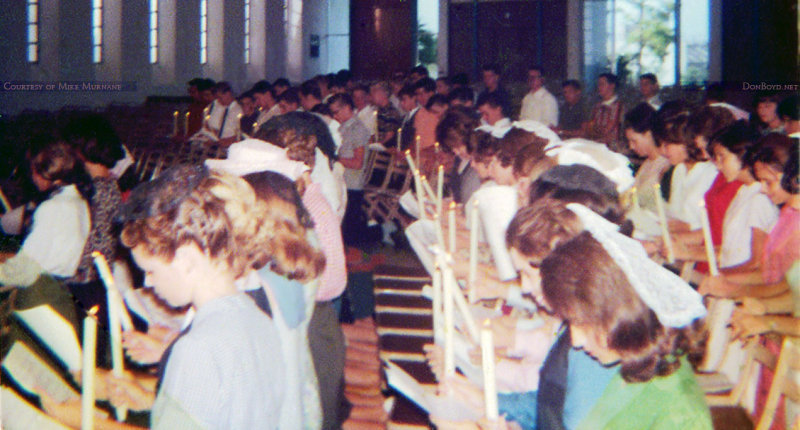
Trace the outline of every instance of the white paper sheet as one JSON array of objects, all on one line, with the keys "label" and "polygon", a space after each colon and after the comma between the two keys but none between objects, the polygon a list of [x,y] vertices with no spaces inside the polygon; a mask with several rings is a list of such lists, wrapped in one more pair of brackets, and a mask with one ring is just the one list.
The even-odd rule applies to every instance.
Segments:
[{"label": "white paper sheet", "polygon": [[26,326],[46,345],[69,371],[79,370],[81,366],[82,349],[73,326],[48,305],[41,305],[30,309],[14,311],[14,315]]},{"label": "white paper sheet", "polygon": [[41,430],[68,430],[68,427],[64,426],[51,418],[38,409],[28,403],[13,391],[3,386],[1,395],[0,395],[2,407],[2,417],[0,420],[1,427],[6,430],[28,430],[32,429]]},{"label": "white paper sheet", "polygon": [[22,389],[33,395],[38,395],[37,390],[43,391],[56,401],[61,402],[78,398],[79,394],[75,391],[50,367],[22,342],[15,342],[3,361],[2,367],[6,370]]}]

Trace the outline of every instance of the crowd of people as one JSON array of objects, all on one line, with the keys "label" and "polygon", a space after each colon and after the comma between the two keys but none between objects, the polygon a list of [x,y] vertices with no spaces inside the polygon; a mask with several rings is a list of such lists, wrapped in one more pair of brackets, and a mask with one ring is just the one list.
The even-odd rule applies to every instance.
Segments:
[{"label": "crowd of people", "polygon": [[[517,109],[503,86],[499,67],[489,64],[481,69],[482,91],[474,92],[465,74],[433,79],[422,66],[383,81],[359,82],[347,71],[319,76],[295,86],[285,79],[259,82],[237,96],[229,83],[197,78],[188,83],[191,98],[184,133],[172,137],[197,145],[227,146],[227,158],[205,160],[203,165],[176,165],[131,189],[119,185],[134,162],[108,121],[95,115],[76,118],[59,130],[32,137],[23,167],[38,191],[33,202],[7,209],[2,221],[3,234],[23,237],[20,250],[0,263],[0,284],[47,296],[35,303],[48,303],[80,332],[78,320],[95,308],[102,328],[109,319],[107,289],[94,266],[93,252],[100,251],[120,278],[140,279],[159,299],[135,287],[121,292],[135,316],[136,329],[126,331],[122,342],[133,369],[119,375],[107,370],[109,345],[99,343],[96,399],[136,411],[149,411],[152,428],[340,428],[351,409],[344,394],[345,342],[339,322],[341,298],[348,281],[346,259],[357,259],[370,242],[400,240],[387,234],[404,226],[408,243],[431,276],[438,270],[431,247],[438,245],[436,203],[406,208],[402,219],[368,220],[364,195],[372,152],[386,152],[398,166],[412,159],[423,175],[457,208],[455,249],[449,249],[456,278],[469,279],[469,235],[477,234],[481,243],[471,307],[492,309],[501,420],[458,423],[432,414],[438,428],[711,428],[710,412],[694,374],[707,359],[707,305],[730,299],[739,305],[724,320],[726,362],[713,368],[735,367],[745,341],[769,334],[800,337],[800,204],[798,95],[759,94],[752,114],[725,102],[723,87],[710,84],[702,104],[663,99],[654,74],[639,77],[640,103],[626,107],[618,95],[618,77],[606,72],[596,79],[598,102],[590,107],[580,81],[566,80],[558,99],[545,87],[545,69],[533,66],[527,71],[528,89]],[[464,376],[444,376],[441,348],[430,346],[426,356],[444,394],[481,410],[481,385]],[[80,427],[80,401],[59,401],[39,392],[41,410],[67,426]],[[789,401],[774,425],[788,427],[799,420]],[[126,428],[132,425],[97,417],[95,428]],[[713,244],[711,260],[703,229],[706,218]],[[755,396],[761,406],[768,386]]]}]

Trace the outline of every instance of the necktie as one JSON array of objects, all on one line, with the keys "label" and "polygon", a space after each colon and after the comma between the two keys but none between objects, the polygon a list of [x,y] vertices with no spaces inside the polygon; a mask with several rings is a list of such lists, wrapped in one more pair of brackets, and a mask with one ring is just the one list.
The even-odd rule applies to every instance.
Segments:
[{"label": "necktie", "polygon": [[224,112],[220,128],[218,134],[217,138],[222,138],[223,130],[224,132],[224,127],[226,122],[227,116],[229,110],[229,106],[227,107],[226,107]]}]

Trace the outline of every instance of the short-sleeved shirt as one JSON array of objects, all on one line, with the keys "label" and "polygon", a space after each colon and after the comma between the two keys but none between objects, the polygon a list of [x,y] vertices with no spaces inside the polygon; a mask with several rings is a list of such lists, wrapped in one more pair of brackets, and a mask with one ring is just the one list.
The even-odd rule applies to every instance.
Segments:
[{"label": "short-sleeved shirt", "polygon": [[766,234],[771,230],[778,218],[778,209],[769,199],[766,195],[760,192],[761,184],[756,182],[752,184],[742,186],[729,206],[724,216],[722,242],[720,258],[720,267],[729,267],[744,263],[751,259],[752,228],[758,229]]},{"label": "short-sleeved shirt", "polygon": [[583,98],[574,105],[570,105],[567,103],[562,104],[559,108],[559,120],[558,127],[564,130],[577,130],[581,129],[582,125],[589,120],[589,109]]},{"label": "short-sleeved shirt", "polygon": [[174,343],[151,415],[151,426],[155,429],[175,429],[192,428],[227,429],[276,428],[282,403],[285,373],[280,341],[274,324],[246,294],[240,293],[211,300],[198,309],[189,330]]},{"label": "short-sleeved shirt", "polygon": [[[354,116],[340,126],[339,130],[342,136],[342,145],[339,151],[339,158],[344,159],[352,158],[358,148],[364,147],[368,144],[370,136],[370,132],[358,118]],[[352,169],[346,168],[344,174],[345,182],[348,190],[359,190],[363,189],[365,179],[364,176],[364,169],[366,161],[366,153],[360,169]]]}]

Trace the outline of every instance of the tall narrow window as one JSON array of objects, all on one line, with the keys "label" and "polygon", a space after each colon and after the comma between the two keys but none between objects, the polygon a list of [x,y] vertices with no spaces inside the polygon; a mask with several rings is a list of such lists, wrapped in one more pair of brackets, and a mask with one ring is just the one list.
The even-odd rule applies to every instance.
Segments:
[{"label": "tall narrow window", "polygon": [[27,61],[33,63],[38,62],[39,58],[39,15],[38,0],[29,0],[27,3]]},{"label": "tall narrow window", "polygon": [[149,59],[151,64],[154,64],[158,62],[158,53],[159,37],[158,30],[159,32],[158,23],[158,0],[149,0]]},{"label": "tall narrow window", "polygon": [[103,0],[92,0],[92,53],[93,63],[97,64],[102,62],[103,52],[102,53],[103,45]]},{"label": "tall narrow window", "polygon": [[207,64],[208,34],[208,0],[200,0],[200,64]]},{"label": "tall narrow window", "polygon": [[244,61],[245,64],[250,64],[250,37],[251,15],[251,7],[250,0],[244,0]]}]

